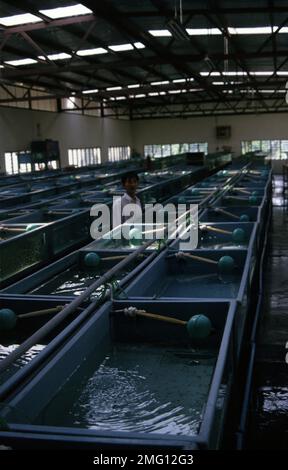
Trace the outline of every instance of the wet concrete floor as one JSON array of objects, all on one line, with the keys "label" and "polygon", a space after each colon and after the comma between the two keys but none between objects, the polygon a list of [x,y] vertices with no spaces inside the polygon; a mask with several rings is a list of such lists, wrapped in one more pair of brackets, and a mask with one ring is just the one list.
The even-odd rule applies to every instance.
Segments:
[{"label": "wet concrete floor", "polygon": [[279,176],[275,176],[273,188],[273,210],[270,230],[267,260],[264,269],[264,286],[265,292],[257,339],[256,359],[254,373],[254,384],[251,414],[249,422],[247,447],[251,449],[283,450],[288,448],[288,189],[283,193],[283,179]]}]

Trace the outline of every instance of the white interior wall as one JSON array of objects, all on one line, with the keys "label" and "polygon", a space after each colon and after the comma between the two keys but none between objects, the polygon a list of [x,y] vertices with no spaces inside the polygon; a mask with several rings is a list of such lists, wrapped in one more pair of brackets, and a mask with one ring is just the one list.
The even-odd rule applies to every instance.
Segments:
[{"label": "white interior wall", "polygon": [[[224,145],[231,147],[236,156],[241,153],[240,140],[271,139],[288,139],[288,113],[209,117],[178,119],[163,119],[127,121],[65,113],[55,113],[8,108],[0,108],[0,171],[5,171],[4,162],[4,152],[22,150],[29,147],[31,140],[53,139],[59,141],[61,154],[62,166],[66,166],[68,162],[68,148],[75,148],[100,146],[102,150],[102,161],[107,161],[108,146],[116,146],[129,145],[142,154],[144,144],[158,144],[188,142],[209,142],[209,152],[213,152]],[[215,128],[218,125],[222,126],[231,125],[231,139],[215,140]],[[275,169],[279,170],[282,162],[275,162]]]},{"label": "white interior wall", "polygon": [[69,113],[55,113],[6,108],[0,108],[0,172],[5,171],[4,158],[4,152],[25,150],[33,140],[42,140],[49,139],[58,140],[60,145],[61,159],[62,166],[68,166],[68,148],[75,148],[99,146],[101,147],[102,162],[108,160],[108,146],[118,146],[131,145],[131,126],[129,121],[95,117]]},{"label": "white interior wall", "polygon": [[[162,144],[187,142],[208,142],[210,153],[215,152],[217,147],[221,150],[222,146],[230,146],[236,157],[241,154],[241,140],[269,140],[288,139],[288,107],[287,113],[226,116],[209,117],[205,117],[181,119],[159,119],[132,121],[132,127],[133,147],[139,152],[143,152],[144,144]],[[231,126],[231,138],[218,140],[216,138],[215,126]],[[280,162],[275,162],[275,167],[279,168]]]}]

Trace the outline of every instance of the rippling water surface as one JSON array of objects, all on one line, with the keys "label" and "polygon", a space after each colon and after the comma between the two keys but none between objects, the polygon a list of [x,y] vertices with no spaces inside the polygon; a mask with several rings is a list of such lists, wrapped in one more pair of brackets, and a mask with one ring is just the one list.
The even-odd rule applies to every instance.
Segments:
[{"label": "rippling water surface", "polygon": [[[203,412],[216,359],[215,353],[210,351],[198,351],[186,349],[155,347],[144,345],[121,345],[114,347],[97,369],[83,376],[80,367],[76,374],[67,382],[55,399],[51,401],[39,418],[40,422],[53,425],[76,426],[99,430],[132,431],[151,433],[161,433],[179,435],[193,435],[197,433],[201,422]],[[89,368],[93,364],[93,357],[89,357]]]}]

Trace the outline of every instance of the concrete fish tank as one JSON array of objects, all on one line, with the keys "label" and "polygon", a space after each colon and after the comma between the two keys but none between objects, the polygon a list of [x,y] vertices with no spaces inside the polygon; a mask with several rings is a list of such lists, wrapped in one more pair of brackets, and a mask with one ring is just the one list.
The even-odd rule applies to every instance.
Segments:
[{"label": "concrete fish tank", "polygon": [[125,291],[129,298],[177,299],[188,298],[241,299],[243,298],[247,285],[250,281],[251,257],[251,253],[241,249],[235,250],[199,250],[180,252],[171,250],[162,254],[156,259],[129,285]]},{"label": "concrete fish tank", "polygon": [[[233,374],[233,363],[230,351],[233,341],[232,329],[235,319],[235,303],[202,301],[196,302],[122,302],[107,303],[72,337],[29,383],[7,400],[0,413],[2,419],[13,433],[14,443],[17,449],[17,429],[38,436],[47,443],[56,435],[62,445],[72,440],[83,448],[107,442],[119,448],[159,447],[176,449],[195,448],[199,445],[203,448],[219,448],[225,428],[227,405],[231,397],[231,382],[227,380],[226,370]],[[140,311],[153,312],[154,316],[177,317],[184,324],[178,325],[155,320],[151,329],[151,319],[141,317],[129,318],[123,313],[131,307]],[[191,319],[204,317],[212,329],[199,336],[199,332],[191,335],[185,326]],[[79,368],[79,353],[83,359]]]},{"label": "concrete fish tank", "polygon": [[[128,255],[121,252],[115,253],[111,256],[111,252],[101,252],[101,257],[95,251],[89,251],[79,250],[55,262],[20,281],[8,287],[1,292],[9,297],[24,295],[28,298],[66,299],[68,302],[83,293],[83,291]],[[132,280],[137,274],[151,259],[151,255],[143,253],[123,269],[117,272],[113,278],[111,285],[116,289],[119,284],[125,285],[131,277]],[[90,299],[101,298],[107,291],[107,286],[102,285],[91,295]]]}]

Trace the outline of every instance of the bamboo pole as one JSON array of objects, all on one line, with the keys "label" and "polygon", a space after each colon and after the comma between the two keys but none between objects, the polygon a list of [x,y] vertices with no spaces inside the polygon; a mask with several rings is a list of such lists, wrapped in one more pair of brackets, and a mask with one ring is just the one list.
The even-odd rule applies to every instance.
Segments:
[{"label": "bamboo pole", "polygon": [[49,314],[56,313],[60,312],[64,307],[65,306],[59,306],[51,308],[35,311],[34,311],[27,313],[18,315],[17,318],[22,319],[30,318]]},{"label": "bamboo pole", "polygon": [[230,235],[234,232],[226,230],[214,227],[213,227],[206,225],[202,225],[201,227],[200,225],[200,230],[206,230],[218,233],[228,234]]},{"label": "bamboo pole", "polygon": [[132,307],[130,311],[129,312],[129,308],[122,310],[117,310],[114,312],[119,313],[124,313],[131,317],[135,316],[139,316],[147,318],[154,320],[162,321],[166,322],[185,326],[187,325],[187,321],[180,320],[176,318],[172,317],[162,316],[164,315],[158,315],[151,313],[147,312],[144,310],[139,310],[136,308]]},{"label": "bamboo pole", "polygon": [[238,216],[232,213],[227,211],[220,208],[215,208],[214,211],[217,212],[222,213],[220,214],[226,215],[232,218],[239,220],[240,218],[240,216]]}]

